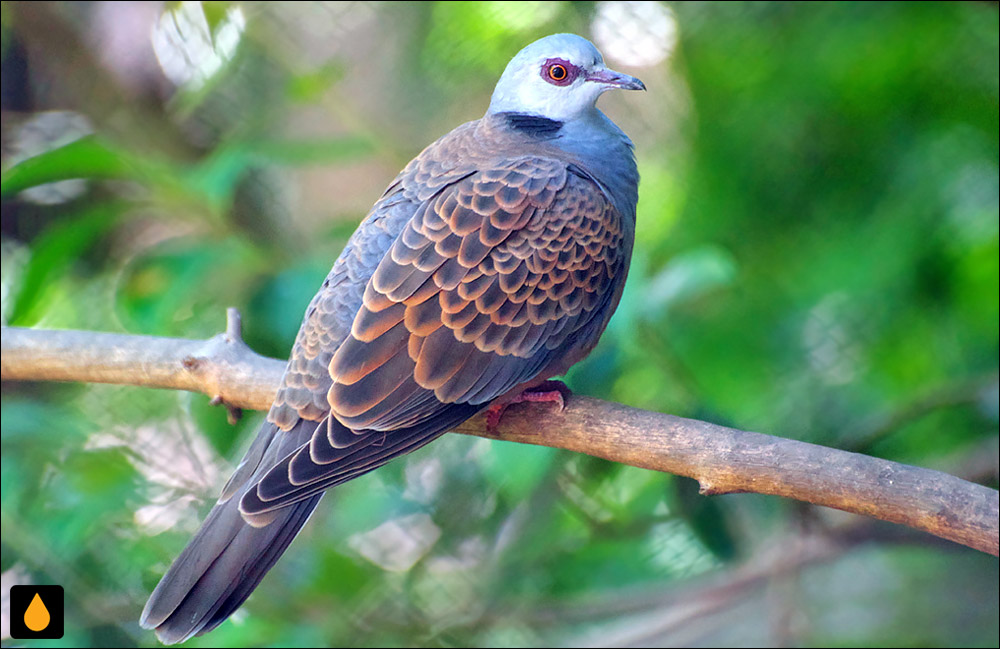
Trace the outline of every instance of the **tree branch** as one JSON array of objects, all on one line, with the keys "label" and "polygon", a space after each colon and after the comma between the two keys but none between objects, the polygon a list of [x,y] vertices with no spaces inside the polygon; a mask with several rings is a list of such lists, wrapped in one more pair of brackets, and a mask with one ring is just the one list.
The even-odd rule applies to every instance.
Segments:
[{"label": "tree branch", "polygon": [[[543,404],[515,404],[507,410],[496,432],[489,433],[480,415],[457,427],[457,433],[567,449],[631,465],[698,479],[703,494],[747,492],[778,495],[910,526],[994,555],[1000,551],[1000,493],[944,473],[816,445],[638,409],[575,395],[562,412]],[[256,355],[241,340],[238,311],[229,309],[227,331],[206,341],[72,331],[49,331],[7,327],[2,330],[0,377],[4,380],[43,380],[96,382],[178,389],[203,393],[232,408],[269,409],[286,362]]]}]

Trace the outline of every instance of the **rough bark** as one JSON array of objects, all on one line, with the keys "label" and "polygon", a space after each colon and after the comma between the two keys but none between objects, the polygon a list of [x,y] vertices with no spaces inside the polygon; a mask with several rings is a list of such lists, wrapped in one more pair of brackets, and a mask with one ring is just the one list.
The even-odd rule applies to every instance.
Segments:
[{"label": "rough bark", "polygon": [[[782,496],[910,526],[997,556],[1000,521],[1000,496],[996,490],[939,472],[784,438],[733,429],[575,395],[561,412],[550,404],[515,404],[508,409],[496,430],[488,432],[484,416],[475,417],[456,429],[458,433],[567,449],[639,467],[685,476],[699,480],[703,494],[750,492]],[[240,408],[264,410],[270,407],[286,362],[258,356],[240,338],[239,314],[231,308],[226,332],[204,341],[73,331],[47,331],[7,327],[2,330],[2,379],[97,382],[199,391],[226,405],[235,416]]]}]

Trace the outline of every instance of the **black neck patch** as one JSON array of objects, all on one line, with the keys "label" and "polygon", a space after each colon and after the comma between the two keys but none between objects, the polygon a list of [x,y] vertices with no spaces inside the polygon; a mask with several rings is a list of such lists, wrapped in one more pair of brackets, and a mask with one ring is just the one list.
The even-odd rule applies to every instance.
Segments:
[{"label": "black neck patch", "polygon": [[499,115],[509,128],[517,132],[536,138],[550,138],[555,136],[563,126],[563,122],[535,115],[511,112],[499,113]]}]

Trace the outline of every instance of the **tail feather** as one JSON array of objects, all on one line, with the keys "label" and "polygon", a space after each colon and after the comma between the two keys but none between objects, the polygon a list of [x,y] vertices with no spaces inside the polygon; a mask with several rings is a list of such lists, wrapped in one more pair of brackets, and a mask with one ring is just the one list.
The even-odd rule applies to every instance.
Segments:
[{"label": "tail feather", "polygon": [[[140,617],[140,624],[145,628],[154,629],[162,643],[175,644],[211,630],[233,613],[247,598],[282,554],[305,523],[322,497],[322,493],[274,512],[274,519],[264,527],[253,527],[244,520],[239,511],[239,496],[217,503],[198,531],[155,588]],[[239,490],[240,494],[256,481],[251,478]],[[262,435],[270,432],[266,423]]]},{"label": "tail feather", "polygon": [[[315,430],[326,437],[327,424],[301,421],[288,432],[279,431],[272,423],[265,424],[231,481],[195,536],[163,577],[150,597],[140,619],[142,627],[154,629],[162,642],[172,644],[209,631],[219,625],[243,603],[282,554],[313,511],[326,489],[374,470],[391,459],[428,443],[456,424],[472,416],[480,407],[465,404],[451,404],[443,414],[406,429],[395,431],[391,440],[359,449],[325,465],[315,465],[308,445]],[[272,502],[264,503],[259,498],[258,483],[272,476],[278,481]],[[291,460],[298,451],[305,465],[299,480],[293,479]]]}]

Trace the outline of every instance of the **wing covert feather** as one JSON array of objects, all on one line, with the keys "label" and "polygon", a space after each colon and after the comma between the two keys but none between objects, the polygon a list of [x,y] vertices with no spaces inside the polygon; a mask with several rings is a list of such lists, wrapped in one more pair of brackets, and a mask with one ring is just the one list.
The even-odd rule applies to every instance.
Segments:
[{"label": "wing covert feather", "polygon": [[[593,348],[620,296],[630,250],[620,215],[592,180],[575,173],[561,161],[523,156],[497,168],[460,172],[415,208],[372,270],[360,294],[353,320],[339,323],[344,336],[335,353],[315,354],[305,366],[326,358],[328,374],[326,395],[328,419],[317,427],[311,440],[275,464],[243,498],[240,509],[249,520],[308,498],[330,486],[366,472],[433,439],[517,387],[561,373]],[[300,335],[304,354],[320,335],[318,331]],[[315,310],[330,309],[329,298],[316,297]]]},{"label": "wing covert feather", "polygon": [[[547,158],[522,157],[497,168],[478,171],[442,189],[415,212],[376,269],[348,336],[331,360],[329,402],[333,416],[350,429],[391,432],[400,426],[395,413],[432,419],[448,402],[484,406],[566,357],[569,365],[591,349],[621,291],[612,289],[623,281],[627,251],[621,217],[594,182],[569,171],[565,163]],[[392,403],[390,391],[372,392],[363,380],[396,387],[387,375],[403,371],[422,389],[433,392],[437,400],[423,399],[423,411],[415,413],[406,401]],[[399,362],[382,362],[390,348]],[[408,390],[407,400],[420,393]]]}]

